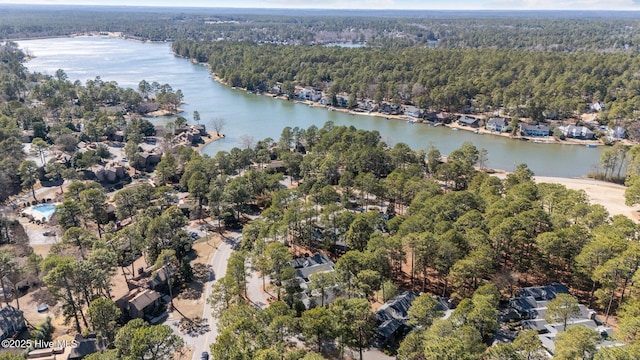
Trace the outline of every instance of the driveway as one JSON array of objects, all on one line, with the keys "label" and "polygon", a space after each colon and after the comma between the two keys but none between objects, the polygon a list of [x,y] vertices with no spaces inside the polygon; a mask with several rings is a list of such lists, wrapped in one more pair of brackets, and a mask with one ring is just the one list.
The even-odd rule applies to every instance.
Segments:
[{"label": "driveway", "polygon": [[[261,276],[255,271],[251,270],[247,279],[247,297],[253,304],[257,308],[264,309],[269,305],[268,299],[270,296],[267,292],[263,291],[263,280]],[[267,275],[264,280],[267,285],[270,283],[270,279]],[[247,261],[246,265],[248,269],[252,266],[250,261]]]}]

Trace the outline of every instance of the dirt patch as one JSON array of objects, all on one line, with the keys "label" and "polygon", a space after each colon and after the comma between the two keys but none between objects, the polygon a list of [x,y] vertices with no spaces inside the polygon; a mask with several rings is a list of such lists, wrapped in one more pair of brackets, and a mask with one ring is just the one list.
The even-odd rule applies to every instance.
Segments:
[{"label": "dirt patch", "polygon": [[186,317],[191,319],[197,317],[202,316],[206,299],[204,299],[204,291],[206,284],[210,277],[211,271],[210,263],[213,255],[222,241],[221,235],[214,233],[201,239],[194,243],[193,250],[195,256],[191,263],[194,273],[194,280],[184,289],[180,293],[173,301],[175,309],[179,310],[173,313],[178,318]]},{"label": "dirt patch", "polygon": [[193,355],[194,349],[189,347],[185,347],[180,351],[175,353],[173,358],[175,359],[173,360],[188,360],[193,358]]}]

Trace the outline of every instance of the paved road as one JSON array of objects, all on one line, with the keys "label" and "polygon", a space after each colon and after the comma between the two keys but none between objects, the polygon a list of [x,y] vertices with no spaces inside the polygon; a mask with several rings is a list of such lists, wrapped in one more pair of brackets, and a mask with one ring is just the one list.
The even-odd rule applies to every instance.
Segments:
[{"label": "paved road", "polygon": [[[230,237],[219,246],[211,260],[211,264],[213,271],[208,282],[207,282],[204,295],[206,301],[211,293],[212,286],[218,278],[225,277],[228,260],[231,255],[235,243],[233,239],[237,239],[241,233],[233,233]],[[217,319],[213,318],[211,306],[205,301],[202,318],[207,319],[210,326],[209,332],[196,336],[182,336],[186,343],[194,347],[193,360],[200,360],[202,352],[209,351],[209,346],[216,338],[218,334]]]}]

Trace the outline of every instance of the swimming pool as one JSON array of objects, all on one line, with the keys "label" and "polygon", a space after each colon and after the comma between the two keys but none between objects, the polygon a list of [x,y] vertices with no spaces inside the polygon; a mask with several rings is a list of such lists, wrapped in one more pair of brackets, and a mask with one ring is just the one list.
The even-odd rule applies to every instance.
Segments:
[{"label": "swimming pool", "polygon": [[44,204],[40,205],[37,205],[32,207],[31,209],[37,219],[42,218],[48,219],[52,216],[55,211],[56,207],[56,205],[48,204]]}]

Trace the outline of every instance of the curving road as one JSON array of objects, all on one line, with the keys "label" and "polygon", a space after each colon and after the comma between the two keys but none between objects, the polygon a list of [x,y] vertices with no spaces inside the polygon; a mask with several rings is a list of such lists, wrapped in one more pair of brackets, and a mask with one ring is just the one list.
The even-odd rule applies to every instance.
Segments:
[{"label": "curving road", "polygon": [[217,249],[212,258],[210,264],[212,267],[212,273],[205,287],[204,296],[205,301],[202,318],[207,320],[209,325],[209,331],[205,333],[193,336],[182,334],[178,332],[188,346],[192,346],[194,350],[193,355],[193,360],[200,360],[203,352],[209,352],[209,346],[216,338],[218,334],[217,319],[212,317],[212,311],[211,307],[206,300],[210,296],[213,285],[217,279],[225,276],[227,264],[235,245],[235,239],[239,239],[240,233],[232,233],[232,235],[226,238]]}]

